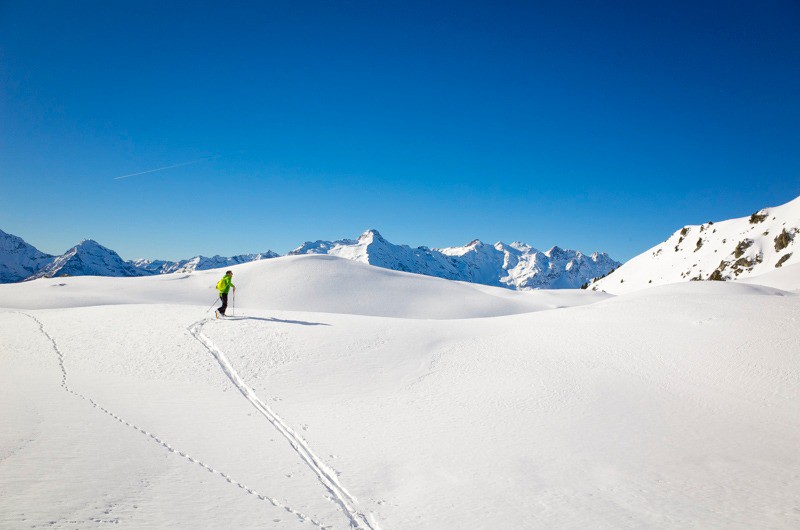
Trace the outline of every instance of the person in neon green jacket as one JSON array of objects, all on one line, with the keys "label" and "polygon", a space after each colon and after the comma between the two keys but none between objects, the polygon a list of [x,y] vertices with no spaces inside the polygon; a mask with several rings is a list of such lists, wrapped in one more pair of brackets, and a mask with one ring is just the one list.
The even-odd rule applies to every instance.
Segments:
[{"label": "person in neon green jacket", "polygon": [[227,308],[228,300],[228,293],[232,287],[235,293],[236,287],[232,283],[232,278],[233,272],[229,270],[217,284],[217,287],[222,304],[221,307],[216,310],[216,317],[225,316],[225,312]]}]

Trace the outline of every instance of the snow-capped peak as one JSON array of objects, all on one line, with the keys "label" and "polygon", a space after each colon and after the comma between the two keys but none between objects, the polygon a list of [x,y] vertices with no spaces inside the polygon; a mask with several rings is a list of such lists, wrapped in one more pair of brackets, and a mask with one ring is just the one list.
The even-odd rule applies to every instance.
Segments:
[{"label": "snow-capped peak", "polygon": [[497,243],[497,244],[505,247],[509,247],[515,250],[522,252],[533,252],[537,251],[533,247],[526,243],[515,241],[508,245],[501,243]]},{"label": "snow-capped peak", "polygon": [[34,274],[53,260],[54,256],[43,253],[19,237],[0,230],[0,283],[16,282],[24,279]]},{"label": "snow-capped peak", "polygon": [[68,275],[69,276],[140,276],[148,274],[125,261],[115,252],[90,239],[84,239],[77,245],[55,259],[36,273],[30,277],[30,279]]},{"label": "snow-capped peak", "polygon": [[375,229],[369,229],[361,234],[358,239],[359,242],[363,242],[365,243],[373,241],[385,241],[379,231]]},{"label": "snow-capped peak", "polygon": [[109,249],[101,245],[94,240],[90,239],[82,239],[79,243],[74,249],[85,252],[105,252],[103,251],[114,252]]}]

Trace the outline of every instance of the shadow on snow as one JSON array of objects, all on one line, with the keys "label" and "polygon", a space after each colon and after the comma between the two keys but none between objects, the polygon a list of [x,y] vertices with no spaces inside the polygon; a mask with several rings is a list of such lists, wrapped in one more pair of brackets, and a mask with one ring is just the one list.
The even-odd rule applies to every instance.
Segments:
[{"label": "shadow on snow", "polygon": [[330,324],[324,323],[293,320],[289,320],[279,319],[273,317],[269,318],[246,316],[227,316],[223,318],[226,320],[253,320],[277,323],[294,324],[308,326],[330,326]]}]

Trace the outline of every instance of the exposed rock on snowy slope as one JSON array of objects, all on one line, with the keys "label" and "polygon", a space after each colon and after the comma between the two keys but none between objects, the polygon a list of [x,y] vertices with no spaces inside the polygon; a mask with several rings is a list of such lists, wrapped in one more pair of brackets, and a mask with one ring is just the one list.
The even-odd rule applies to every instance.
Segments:
[{"label": "exposed rock on snowy slope", "polygon": [[748,279],[800,262],[800,248],[798,244],[800,228],[800,197],[788,203],[775,207],[765,208],[746,217],[697,225],[688,225],[677,231],[663,243],[634,258],[606,277],[592,283],[590,288],[618,294],[657,285],[694,280],[729,280]]},{"label": "exposed rock on snowy slope", "polygon": [[53,260],[55,256],[43,253],[19,237],[0,230],[0,283],[7,283],[20,281],[34,274]]},{"label": "exposed rock on snowy slope", "polygon": [[604,253],[597,253],[587,256],[580,252],[554,247],[546,252],[541,252],[528,245],[517,242],[507,245],[500,242],[490,246],[476,239],[465,246],[436,249],[425,247],[412,248],[406,245],[395,245],[384,239],[377,230],[367,230],[356,241],[350,240],[307,242],[289,254],[329,254],[385,268],[449,279],[522,290],[545,288],[577,288],[594,277],[606,274],[620,264]]},{"label": "exposed rock on snowy slope", "polygon": [[109,276],[128,277],[148,275],[148,272],[138,269],[129,263],[124,261],[117,253],[92,240],[84,240],[63,255],[56,258],[28,279],[61,276]]},{"label": "exposed rock on snowy slope", "polygon": [[192,272],[196,270],[204,270],[227,267],[244,263],[279,257],[279,254],[271,251],[262,253],[238,255],[237,256],[227,257],[216,255],[212,257],[200,256],[185,260],[176,261],[154,260],[141,259],[129,261],[130,264],[139,269],[155,274],[162,274],[178,272],[181,273]]}]

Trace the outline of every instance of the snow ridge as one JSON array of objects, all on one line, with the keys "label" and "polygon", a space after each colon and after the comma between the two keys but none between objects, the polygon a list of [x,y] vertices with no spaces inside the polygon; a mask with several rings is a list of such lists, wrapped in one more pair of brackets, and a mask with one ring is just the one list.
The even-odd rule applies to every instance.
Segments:
[{"label": "snow ridge", "polygon": [[316,475],[321,484],[328,490],[350,520],[352,528],[367,530],[379,530],[377,524],[370,520],[370,516],[366,515],[358,508],[357,501],[340,483],[335,471],[329,468],[308,446],[304,439],[291,428],[264,402],[257,395],[241,378],[229,361],[227,357],[207,336],[202,333],[202,328],[210,319],[203,319],[189,326],[188,330],[217,360],[224,372],[244,396],[287,440],[294,450]]},{"label": "snow ridge", "polygon": [[176,454],[192,463],[196,464],[214,474],[218,475],[230,483],[245,491],[245,492],[288,512],[305,522],[309,522],[323,530],[328,527],[310,517],[294,510],[274,498],[264,495],[236,480],[229,475],[212,467],[182,451],[178,450],[158,436],[135,424],[128,421],[94,401],[93,399],[70,388],[67,382],[68,378],[64,359],[64,355],[51,335],[46,331],[42,322],[33,315],[22,312],[16,312],[33,320],[38,326],[40,331],[50,342],[57,356],[61,374],[61,387],[67,392],[87,402],[97,409],[113,418],[119,422],[148,437],[171,453]]}]

